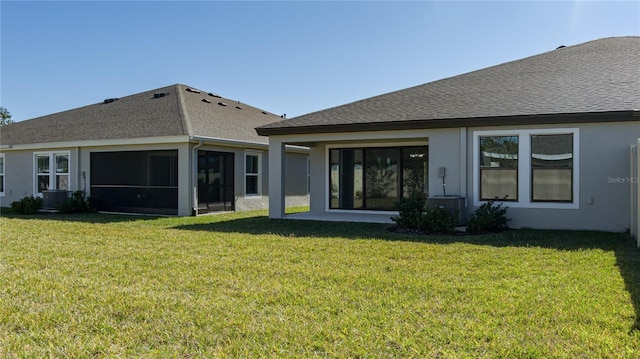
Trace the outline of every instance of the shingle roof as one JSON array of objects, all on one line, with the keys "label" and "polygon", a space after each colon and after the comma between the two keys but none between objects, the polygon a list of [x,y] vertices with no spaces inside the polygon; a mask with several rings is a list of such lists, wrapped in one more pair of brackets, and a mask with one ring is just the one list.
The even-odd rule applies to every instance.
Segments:
[{"label": "shingle roof", "polygon": [[[475,125],[501,125],[526,123],[536,117],[562,114],[607,113],[640,109],[640,37],[617,37],[597,40],[573,46],[559,48],[552,51],[445,79],[393,92],[262,126],[256,129],[262,135],[313,132],[333,132],[354,130],[407,128],[416,127],[451,127]],[[572,121],[580,121],[579,116],[574,116]],[[555,115],[554,121],[562,120]]]},{"label": "shingle roof", "polygon": [[0,143],[4,145],[90,140],[101,140],[186,135],[219,138],[238,141],[267,143],[267,139],[256,134],[254,127],[278,121],[280,117],[257,108],[180,84],[169,86],[124,97],[111,101],[106,101],[0,127]]}]

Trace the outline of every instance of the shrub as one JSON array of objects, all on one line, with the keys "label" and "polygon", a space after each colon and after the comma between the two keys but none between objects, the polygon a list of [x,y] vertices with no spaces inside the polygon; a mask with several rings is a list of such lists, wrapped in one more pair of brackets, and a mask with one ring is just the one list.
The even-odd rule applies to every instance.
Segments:
[{"label": "shrub", "polygon": [[510,219],[506,218],[507,207],[504,207],[501,203],[496,205],[494,200],[489,200],[481,205],[470,217],[468,221],[468,231],[472,233],[493,232],[501,231],[507,229],[508,229],[507,223]]},{"label": "shrub", "polygon": [[453,232],[457,223],[457,215],[451,214],[447,209],[439,207],[434,209],[426,208],[423,214],[422,219],[422,226],[421,230],[430,233],[449,233]]},{"label": "shrub", "polygon": [[57,209],[62,213],[91,213],[96,212],[96,209],[91,198],[86,196],[84,191],[79,190],[72,193],[70,197],[64,202],[59,205]]},{"label": "shrub", "polygon": [[423,213],[426,207],[426,199],[423,193],[418,192],[414,192],[407,198],[402,198],[396,205],[399,211],[399,215],[391,218],[398,226],[402,228],[418,230],[421,226]]},{"label": "shrub", "polygon": [[39,197],[35,197],[31,195],[32,196],[25,197],[18,201],[15,201],[10,204],[12,213],[21,214],[33,214],[38,212],[38,210],[42,209],[43,205],[43,199]]},{"label": "shrub", "polygon": [[397,205],[399,215],[392,218],[398,227],[406,229],[430,233],[451,233],[454,229],[457,223],[457,218],[453,215],[443,208],[439,208],[431,209],[426,206],[426,199],[423,193],[417,192],[411,194],[408,198],[403,198]]}]

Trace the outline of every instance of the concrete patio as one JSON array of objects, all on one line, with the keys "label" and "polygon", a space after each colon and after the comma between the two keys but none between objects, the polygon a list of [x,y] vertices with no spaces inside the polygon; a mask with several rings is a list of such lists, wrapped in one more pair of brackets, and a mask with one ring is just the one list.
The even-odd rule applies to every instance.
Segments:
[{"label": "concrete patio", "polygon": [[390,219],[397,214],[389,213],[363,213],[341,212],[299,212],[301,213],[287,214],[285,215],[284,219],[307,220],[323,221],[344,222],[356,222],[379,223],[390,224],[395,223]]}]

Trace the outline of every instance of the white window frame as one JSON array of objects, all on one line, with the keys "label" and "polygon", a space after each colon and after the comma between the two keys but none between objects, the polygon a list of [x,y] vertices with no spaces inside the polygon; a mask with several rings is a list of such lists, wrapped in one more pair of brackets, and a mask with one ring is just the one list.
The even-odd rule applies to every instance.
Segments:
[{"label": "white window frame", "polygon": [[[490,130],[473,132],[473,202],[476,207],[486,202],[485,200],[480,200],[480,161],[479,146],[480,137],[497,136],[519,136],[518,157],[518,201],[496,201],[497,204],[502,204],[507,207],[518,208],[579,209],[579,186],[580,180],[579,176],[580,172],[579,167],[579,128],[549,128],[547,129]],[[531,184],[532,177],[531,168],[531,135],[559,135],[561,134],[571,134],[573,138],[573,197],[571,202],[548,202],[532,201]]]},{"label": "white window frame", "polygon": [[34,152],[33,157],[33,195],[38,197],[42,197],[42,192],[38,192],[38,165],[37,160],[39,156],[47,156],[49,159],[49,188],[55,188],[56,184],[56,178],[57,174],[55,170],[55,160],[57,155],[66,155],[68,159],[68,164],[67,171],[66,175],[68,176],[67,189],[69,192],[72,187],[72,177],[71,158],[70,151],[50,151],[48,152]]},{"label": "white window frame", "polygon": [[4,197],[5,196],[6,186],[5,176],[6,162],[5,154],[4,153],[0,153],[0,159],[2,159],[2,166],[0,166],[0,174],[1,178],[0,182],[2,186],[2,191],[0,191],[0,197]]},{"label": "white window frame", "polygon": [[[245,197],[262,197],[262,152],[258,151],[245,151],[243,158],[244,160],[243,164],[244,170],[244,174],[243,178],[244,184],[244,191]],[[257,157],[258,168],[257,169],[257,173],[247,173],[247,156],[252,156]],[[247,176],[257,177],[257,193],[247,193]]]}]

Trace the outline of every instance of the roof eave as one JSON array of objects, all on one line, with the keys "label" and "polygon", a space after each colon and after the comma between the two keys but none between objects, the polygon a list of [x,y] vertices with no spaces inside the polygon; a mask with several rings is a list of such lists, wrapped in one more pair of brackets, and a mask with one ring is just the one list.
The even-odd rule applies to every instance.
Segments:
[{"label": "roof eave", "polygon": [[280,127],[265,128],[259,127],[255,129],[260,136],[323,133],[358,132],[398,130],[448,128],[496,126],[518,126],[550,124],[579,123],[614,122],[633,121],[640,121],[640,110],[624,110],[622,111],[588,112],[576,113],[522,115],[487,117],[455,118],[397,121],[360,123],[325,125]]}]

